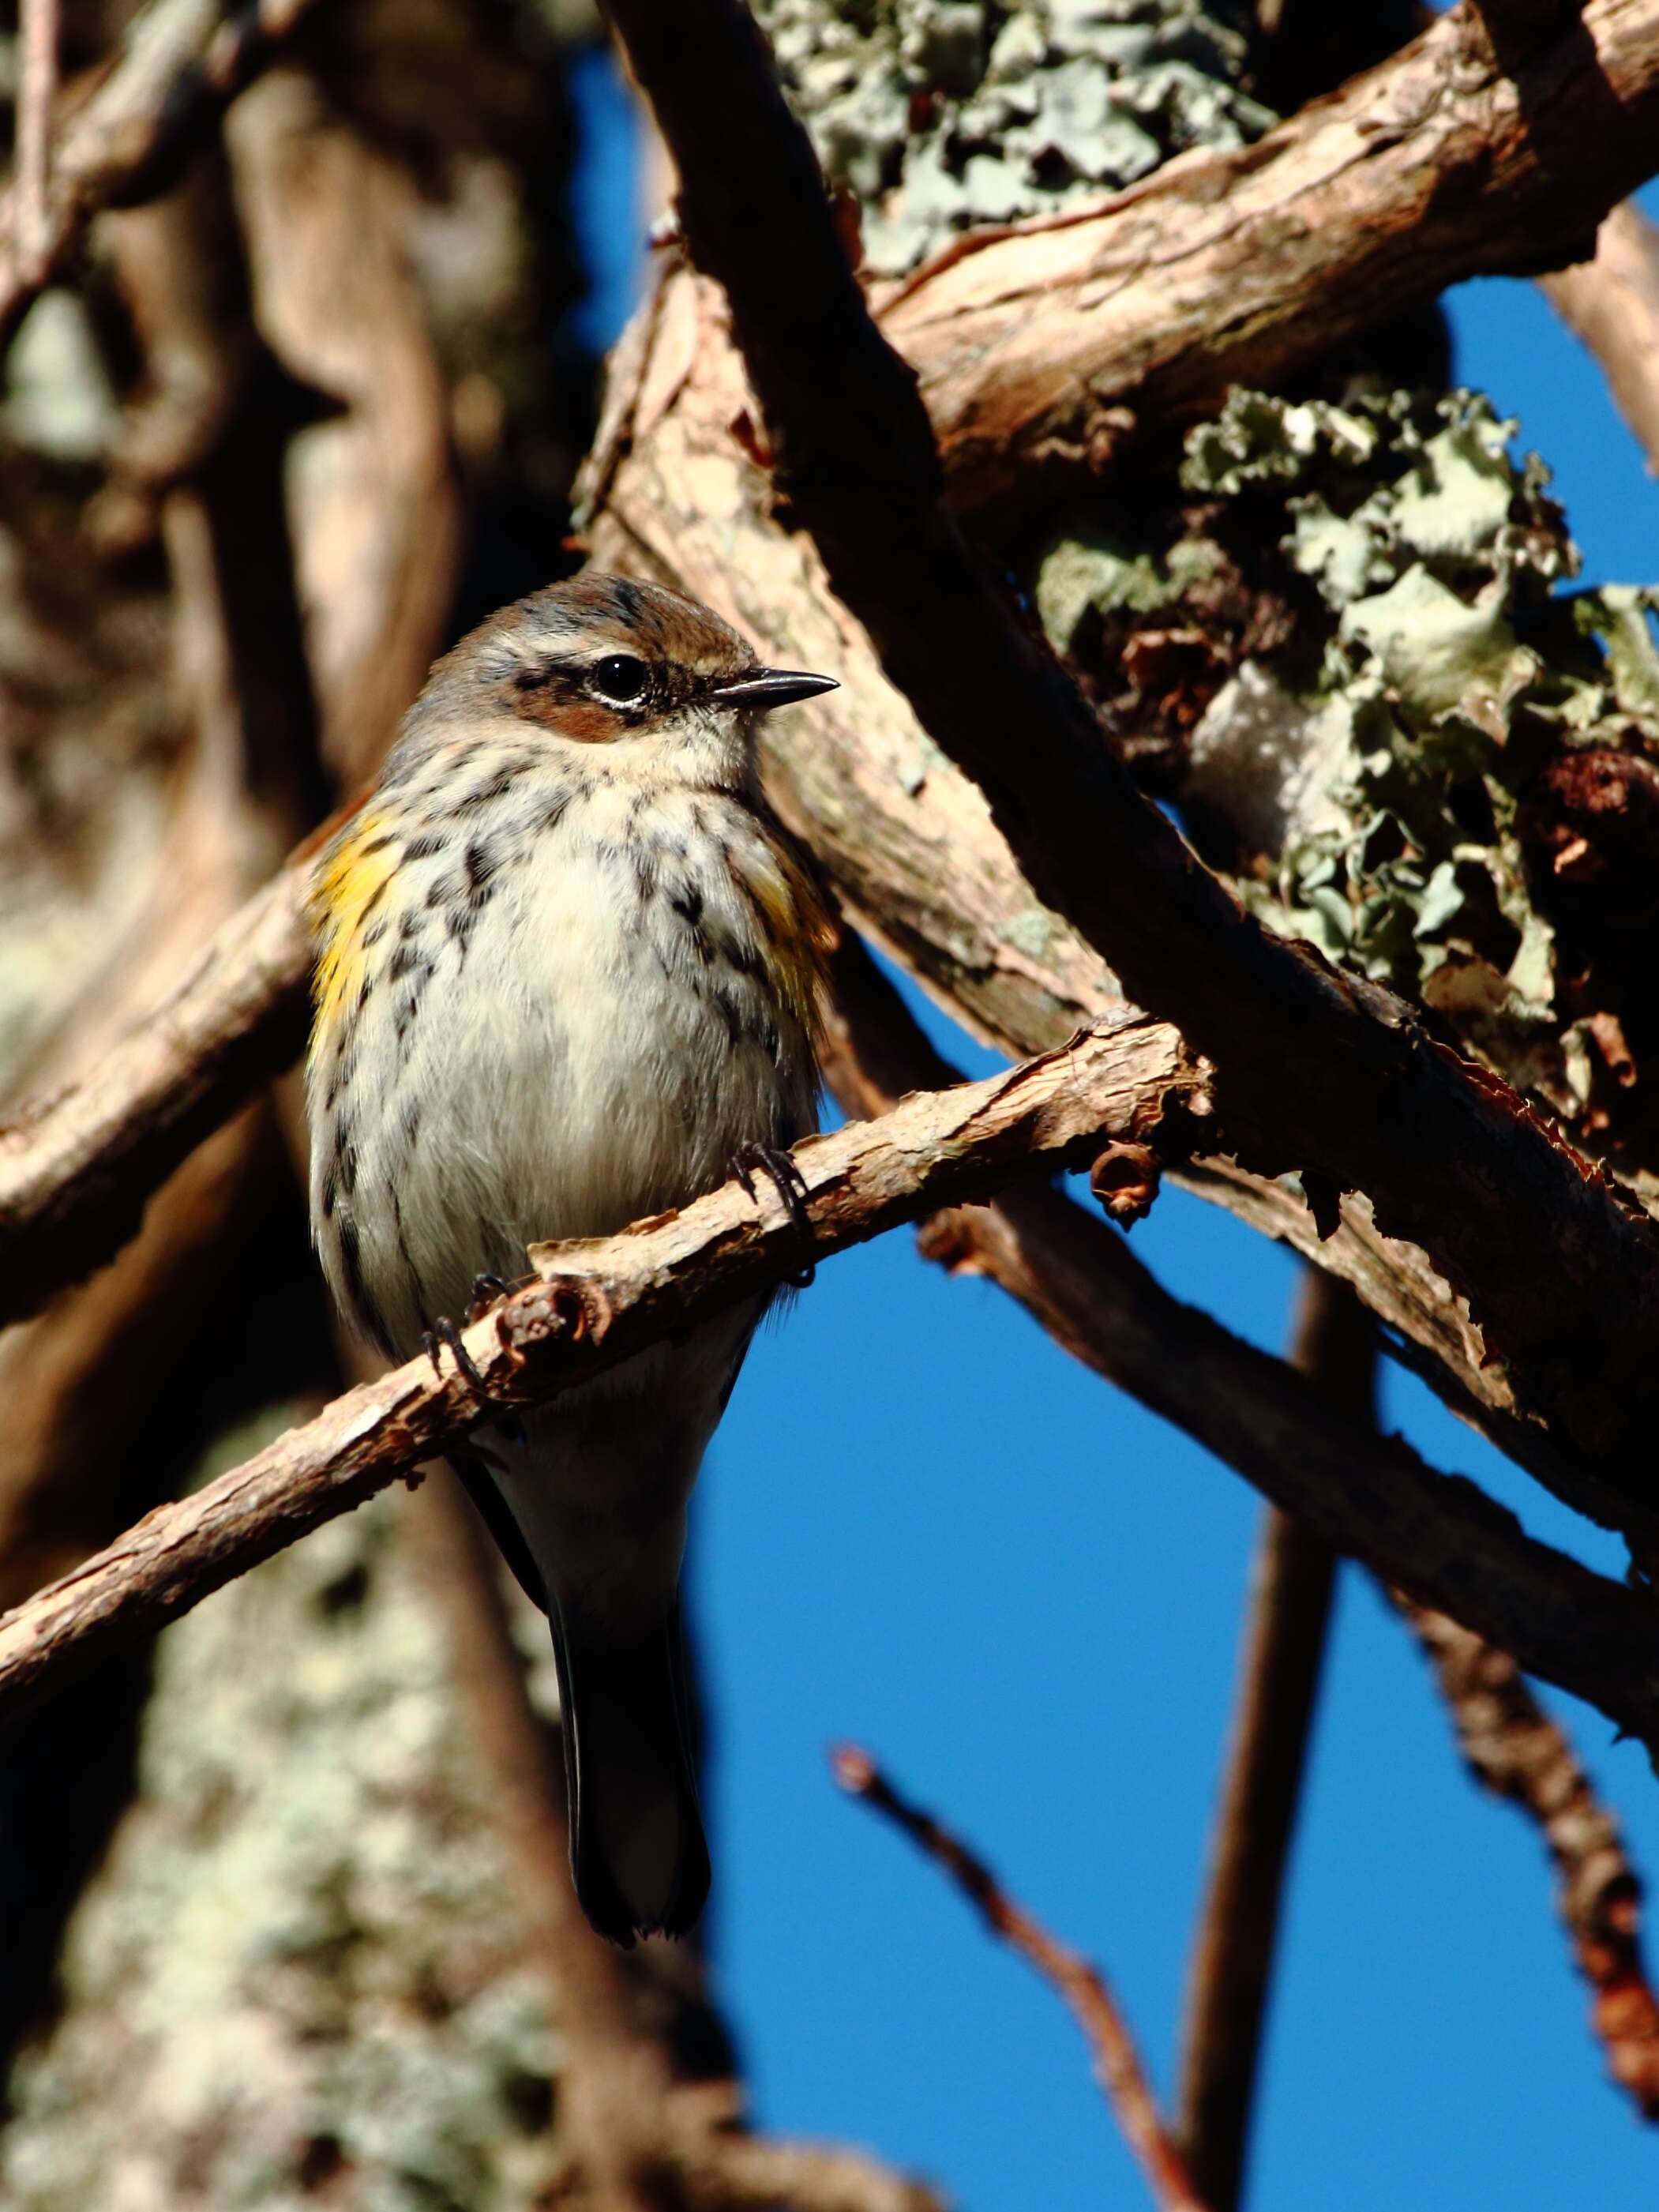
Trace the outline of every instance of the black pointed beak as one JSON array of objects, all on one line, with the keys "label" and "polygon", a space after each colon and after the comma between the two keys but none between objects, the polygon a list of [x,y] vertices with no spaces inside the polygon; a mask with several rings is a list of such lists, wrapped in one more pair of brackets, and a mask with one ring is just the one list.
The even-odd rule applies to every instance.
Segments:
[{"label": "black pointed beak", "polygon": [[838,687],[837,680],[823,675],[803,672],[757,667],[713,688],[712,697],[720,702],[764,711],[805,700]]}]

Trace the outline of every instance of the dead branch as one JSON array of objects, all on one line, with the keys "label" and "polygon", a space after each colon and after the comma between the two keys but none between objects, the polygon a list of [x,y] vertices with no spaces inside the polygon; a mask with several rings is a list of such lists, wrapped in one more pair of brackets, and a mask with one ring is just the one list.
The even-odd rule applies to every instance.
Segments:
[{"label": "dead branch", "polygon": [[1562,318],[1601,364],[1618,409],[1644,449],[1650,472],[1659,473],[1659,230],[1634,204],[1626,203],[1610,211],[1598,231],[1594,259],[1542,278],[1542,288]]},{"label": "dead branch", "polygon": [[56,120],[54,159],[41,223],[25,255],[16,207],[22,179],[0,199],[0,347],[7,343],[33,297],[68,262],[94,216],[104,208],[135,205],[165,190],[226,105],[295,26],[314,0],[252,0],[227,18],[222,0],[150,0],[123,34],[120,56],[95,91]]},{"label": "dead branch", "polygon": [[[1653,1698],[1659,1687],[1659,1610],[1650,1599],[1525,1536],[1516,1521],[1464,1479],[1435,1474],[1405,1443],[1360,1429],[1284,1362],[1256,1350],[1164,1291],[1116,1233],[1054,1191],[1030,1186],[1007,1190],[994,1204],[942,1213],[921,1232],[923,1252],[956,1270],[989,1275],[1018,1299],[1066,1350],[1188,1433],[1329,1544],[1513,1651],[1528,1670],[1572,1690],[1611,1715],[1644,1682],[1648,1716],[1636,1733],[1659,1753]],[[880,1112],[895,1088],[951,1078],[881,976],[843,956],[836,974],[840,1019],[826,1072],[848,1112]]]},{"label": "dead branch", "polygon": [[1511,1656],[1437,1613],[1391,1594],[1435,1668],[1469,1768],[1483,1786],[1515,1803],[1539,1830],[1556,1868],[1559,1910],[1569,1932],[1577,1967],[1591,1991],[1591,2027],[1605,2048],[1609,2073],[1647,2120],[1659,2120],[1659,2005],[1643,1960],[1640,1930],[1642,1884],[1626,1856],[1614,1816],[1597,1798],[1568,1735],[1543,1711]]},{"label": "dead branch", "polygon": [[[1179,2139],[1212,2212],[1231,2212],[1241,2198],[1286,1871],[1301,1801],[1312,1721],[1326,1655],[1337,1554],[1293,1516],[1270,1507],[1262,1520],[1231,1735],[1212,1844],[1208,1882],[1189,1970],[1182,2037]],[[1346,1285],[1310,1268],[1304,1275],[1291,1364],[1352,1421],[1368,1423],[1374,1389],[1375,1336],[1369,1318]]]},{"label": "dead branch", "polygon": [[936,1819],[904,1799],[865,1750],[844,1745],[831,1753],[831,1770],[840,1788],[888,1818],[948,1875],[991,1929],[1057,1990],[1076,2018],[1090,2046],[1097,2079],[1163,2212],[1203,2212],[1182,2156],[1166,2131],[1130,2030],[1099,1968],[1054,1937],[1005,1890],[984,1862]]},{"label": "dead branch", "polygon": [[452,1364],[439,1374],[424,1357],[343,1395],[316,1419],[190,1498],[158,1512],[0,1623],[0,1711],[19,1709],[58,1672],[162,1625],[248,1567],[381,1489],[502,1403],[533,1402],[796,1272],[801,1265],[956,1200],[971,1199],[1030,1166],[1055,1166],[1117,1134],[1150,1144],[1206,1109],[1203,1083],[1193,1063],[1169,1052],[1167,1030],[1127,1015],[1001,1077],[910,1099],[878,1122],[811,1140],[799,1149],[811,1233],[764,1212],[735,1181],[686,1207],[608,1239],[532,1249],[540,1278],[492,1308],[463,1340],[485,1387],[482,1396]]},{"label": "dead branch", "polygon": [[[1608,1468],[1573,1486],[1571,1503],[1659,1542],[1646,1487],[1614,1470],[1619,1444],[1646,1433],[1659,1382],[1647,1349],[1659,1324],[1659,1242],[1622,1212],[1604,1180],[1501,1082],[1445,1052],[1394,997],[1267,931],[1197,860],[1105,745],[1089,708],[961,534],[942,499],[931,428],[904,365],[877,333],[845,258],[808,141],[783,102],[754,24],[734,0],[698,0],[668,12],[617,0],[612,11],[681,173],[680,213],[693,258],[722,283],[776,454],[778,482],[813,533],[835,592],[869,630],[887,672],[934,738],[978,781],[1036,892],[1109,957],[1133,996],[1167,1013],[1223,1070],[1218,1100],[1225,1143],[1258,1172],[1298,1169],[1326,1219],[1346,1189],[1366,1193],[1386,1233],[1419,1244],[1471,1309],[1529,1413]],[[1601,1357],[1584,1353],[1589,1314]],[[1659,60],[1659,6],[1648,22]]]}]

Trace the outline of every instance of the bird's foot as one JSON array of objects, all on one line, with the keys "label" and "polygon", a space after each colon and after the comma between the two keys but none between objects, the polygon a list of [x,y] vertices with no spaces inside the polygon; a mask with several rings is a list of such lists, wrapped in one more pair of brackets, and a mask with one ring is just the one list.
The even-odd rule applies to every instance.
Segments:
[{"label": "bird's foot", "polygon": [[447,1316],[438,1317],[422,1334],[422,1346],[433,1364],[434,1373],[441,1378],[442,1369],[439,1353],[440,1345],[448,1349],[464,1378],[480,1397],[489,1401],[490,1394],[488,1385],[465,1347],[456,1322]]},{"label": "bird's foot", "polygon": [[[810,1239],[812,1227],[806,1203],[811,1192],[799,1166],[789,1151],[751,1141],[742,1146],[731,1162],[731,1170],[752,1201],[757,1199],[756,1176],[763,1173],[772,1184],[787,1215],[803,1238]],[[791,1287],[808,1287],[815,1279],[815,1265],[810,1259],[799,1271],[786,1279]]]}]

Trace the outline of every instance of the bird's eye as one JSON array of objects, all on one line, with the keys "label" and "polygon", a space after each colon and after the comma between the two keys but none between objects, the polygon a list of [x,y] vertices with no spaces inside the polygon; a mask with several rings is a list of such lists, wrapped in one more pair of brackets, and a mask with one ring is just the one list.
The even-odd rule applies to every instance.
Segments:
[{"label": "bird's eye", "polygon": [[645,696],[649,681],[647,666],[640,658],[627,654],[611,654],[599,659],[589,671],[589,690],[608,703],[620,707],[636,705]]}]

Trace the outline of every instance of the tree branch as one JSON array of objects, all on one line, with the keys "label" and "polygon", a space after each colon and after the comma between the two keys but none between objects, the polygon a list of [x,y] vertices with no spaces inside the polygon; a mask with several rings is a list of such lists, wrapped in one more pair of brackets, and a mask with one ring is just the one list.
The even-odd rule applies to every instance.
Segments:
[{"label": "tree branch", "polygon": [[[1510,1650],[1530,1671],[1585,1698],[1659,1755],[1659,1606],[1525,1534],[1513,1516],[1463,1479],[1436,1474],[1402,1441],[1367,1433],[1282,1361],[1258,1351],[1162,1289],[1115,1231],[1052,1190],[1026,1186],[1007,1191],[995,1204],[942,1213],[921,1232],[922,1251],[955,1270],[990,1275],[1021,1303],[1067,1352],[1175,1424],[1330,1545]],[[836,976],[841,1008],[827,1073],[848,1111],[879,1112],[895,1088],[951,1078],[882,979],[843,957]]]},{"label": "tree branch", "polygon": [[[1189,1972],[1182,2043],[1179,2138],[1211,2212],[1231,2212],[1242,2196],[1264,2026],[1290,1853],[1302,1797],[1312,1722],[1325,1661],[1337,1555],[1323,1540],[1291,1516],[1270,1507],[1263,1518],[1231,1736],[1212,1846],[1208,1885]],[[1374,1389],[1375,1331],[1355,1297],[1337,1280],[1310,1269],[1304,1273],[1291,1364],[1351,1420],[1368,1422]]]},{"label": "tree branch", "polygon": [[36,1314],[61,1290],[105,1262],[137,1229],[148,1198],[199,1142],[304,1048],[310,949],[303,913],[307,871],[296,865],[283,870],[217,931],[193,969],[145,1024],[109,1050],[94,1075],[0,1131],[0,1324]]},{"label": "tree branch", "polygon": [[[943,500],[929,423],[904,365],[877,333],[844,256],[808,143],[781,99],[754,23],[733,0],[685,0],[673,10],[612,0],[635,70],[681,171],[680,212],[694,258],[722,283],[776,455],[779,483],[816,538],[833,589],[870,633],[886,669],[933,737],[978,783],[1037,895],[1109,958],[1131,994],[1170,1018],[1222,1070],[1218,1103],[1225,1143],[1258,1171],[1299,1170],[1327,1218],[1344,1189],[1368,1194],[1384,1232],[1418,1244],[1473,1311],[1526,1410],[1606,1468],[1575,1485],[1572,1503],[1637,1532],[1644,1551],[1659,1556],[1659,1516],[1625,1455],[1659,1418],[1659,1240],[1623,1212],[1604,1180],[1502,1083],[1439,1047],[1393,996],[1267,932],[1194,856],[1106,746],[1086,703],[966,543]],[[1659,12],[1606,1],[1596,19],[1645,16],[1659,70]]]},{"label": "tree branch", "polygon": [[1659,475],[1659,230],[1634,204],[1626,203],[1613,210],[1600,227],[1594,260],[1543,277],[1541,286],[1561,317],[1601,364],[1619,410],[1646,453],[1650,471]]},{"label": "tree branch", "polygon": [[[0,1719],[19,1710],[58,1677],[172,1620],[241,1571],[384,1487],[501,1405],[537,1402],[728,1305],[774,1286],[801,1266],[946,1204],[975,1198],[1024,1170],[1086,1157],[1109,1136],[1182,1146],[1208,1106],[1201,1076],[1158,1026],[1127,1014],[1001,1077],[907,1100],[880,1121],[809,1140],[796,1152],[805,1187],[806,1233],[732,1182],[688,1206],[606,1239],[532,1249],[539,1278],[491,1308],[464,1336],[484,1394],[451,1364],[440,1373],[422,1357],[339,1398],[315,1419],[185,1500],[158,1510],[110,1547],[0,1621]],[[1638,1684],[1632,1709],[1646,1711]]]},{"label": "tree branch", "polygon": [[[1545,1157],[1549,1140],[1536,1131],[1515,1130],[1513,1102],[1492,1097],[1436,1060],[1407,1025],[1371,1081],[1402,1093],[1407,1108],[1421,1091],[1428,1124],[1390,1152],[1395,1193],[1408,1194],[1419,1167],[1430,1166],[1434,1189],[1424,1189],[1422,1212],[1428,1214],[1465,1178],[1464,1152],[1429,1142],[1437,1130],[1471,1138],[1467,1179],[1493,1194],[1462,1236],[1450,1274],[1454,1287],[1472,1297],[1477,1319],[1411,1251],[1412,1224],[1385,1206],[1379,1231],[1364,1225],[1361,1249],[1352,1243],[1353,1215],[1332,1246],[1320,1246],[1297,1200],[1280,1206],[1274,1232],[1290,1231],[1327,1267],[1339,1262],[1358,1279],[1373,1308],[1443,1362],[1480,1415],[1506,1415],[1514,1409],[1508,1372],[1480,1335],[1480,1321],[1492,1318],[1480,1284],[1497,1285],[1503,1303],[1521,1308],[1524,1342],[1538,1347],[1538,1373],[1516,1360],[1516,1373],[1547,1413],[1559,1389],[1566,1394],[1568,1416],[1585,1408],[1593,1451],[1601,1425],[1596,1410],[1617,1407],[1620,1371],[1647,1372],[1630,1364],[1652,1294],[1646,1255],[1632,1250],[1632,1231],[1609,1217],[1607,1200],[1595,1189],[1575,1194],[1573,1162]],[[970,1018],[990,1028],[1013,1050],[1030,1050],[1051,1041],[1079,1017],[1097,1012],[1112,980],[1102,964],[1051,916],[1034,915],[1030,891],[1015,877],[991,831],[971,816],[975,796],[951,799],[957,818],[915,825],[927,836],[971,836],[980,847],[978,889],[994,888],[985,869],[1001,870],[996,894],[1000,909],[983,933],[976,914],[966,921],[953,866],[950,896],[940,895],[938,865],[930,870],[934,888],[926,891],[920,869],[929,855],[919,847],[908,886],[889,865],[902,850],[893,840],[907,833],[904,814],[933,806],[942,785],[956,781],[938,756],[929,788],[927,764],[909,765],[920,739],[896,726],[903,718],[890,696],[883,711],[893,728],[894,770],[907,778],[902,792],[877,793],[889,811],[878,840],[863,861],[865,908],[900,949],[969,995]],[[218,1045],[209,1023],[192,1042],[185,1037],[169,1074],[155,1069],[154,1091],[134,1096],[131,1118],[119,1094],[123,1066],[141,1075],[152,1063],[147,1048],[109,1065],[99,1086],[104,1096],[80,1129],[81,1106],[71,1099],[62,1103],[64,1146],[54,1168],[52,1118],[35,1122],[22,1150],[39,1143],[40,1153],[20,1158],[20,1145],[0,1140],[0,1245],[20,1205],[24,1233],[33,1206],[51,1211],[55,1226],[45,1242],[64,1255],[58,1280],[112,1251],[135,1217],[144,1194],[189,1145],[188,1129],[150,1150],[142,1127],[151,1111],[167,1121],[175,1115],[169,1080],[191,1091],[189,1129],[202,1129],[238,1103],[248,1087],[235,1050],[226,1054],[227,1084],[216,1094],[216,1070],[210,1069],[198,1094],[191,1052],[216,1052]],[[1501,105],[1441,82],[1435,97],[1415,106],[1395,94],[1419,78],[1389,72],[1423,67],[1420,46],[1368,79],[1374,118],[1391,118],[1385,129],[1362,131],[1346,106],[1346,170],[1372,179],[1371,155],[1411,141],[1413,130],[1449,116],[1456,118],[1458,156],[1476,206],[1485,188],[1477,179],[1501,168],[1487,125],[1504,141],[1505,161],[1525,165],[1547,143],[1551,190],[1580,162],[1594,159],[1595,134],[1568,131],[1565,146],[1555,146],[1556,110],[1547,103],[1521,134],[1504,125]],[[1139,268],[1158,271],[1175,252],[1160,228],[1163,222],[1223,225],[1230,205],[1212,198],[1231,178],[1241,186],[1285,147],[1282,133],[1243,155],[1188,157],[1103,213],[1054,233],[1070,241],[1091,224],[1122,227],[1116,251]],[[1058,320],[1075,295],[1063,270],[1051,270],[1036,284],[1000,255],[1054,250],[1042,234],[992,241],[969,255],[988,300],[1006,296],[1006,331],[1039,353],[1048,349],[1048,317],[1055,316],[1054,343],[1060,347]],[[1504,1444],[1576,1504],[1603,1518],[1616,1518],[1620,1501],[1607,1497],[1559,1429],[1552,1439],[1531,1419],[1515,1425]],[[287,1018],[301,1004],[305,953],[297,928],[283,950],[283,969],[239,987],[228,971],[226,1001],[240,1040],[251,1042],[264,1018]],[[1119,354],[1113,321],[1123,303],[1113,298],[1073,349],[1078,376],[1087,364],[1088,385],[1072,378],[1067,404],[1087,412],[1099,395],[1103,405],[1136,374],[1134,347]],[[892,308],[889,327],[904,335],[939,404],[938,348],[951,326],[935,285],[967,281],[954,264],[914,282],[904,304]],[[1601,52],[1621,84],[1635,83],[1655,9],[1626,3],[1589,12]],[[1240,372],[1243,358],[1227,351],[1228,332],[1247,336],[1254,325],[1235,325],[1236,287],[1218,283],[1201,289],[1206,322],[1183,342],[1209,360],[1218,383]],[[98,1146],[100,1125],[116,1144],[131,1147],[119,1174],[89,1176],[82,1188],[87,1211],[72,1233],[68,1218],[82,1201],[56,1212],[50,1183],[58,1171],[77,1176]],[[653,375],[653,420],[686,377],[695,349],[708,349],[708,336],[693,315],[688,340],[665,331]],[[592,481],[601,490],[628,435],[643,447],[650,422],[632,418],[630,380],[620,368],[614,380],[622,410],[596,463]],[[28,1310],[44,1279],[33,1264],[12,1266],[9,1250],[0,1274],[0,1315]],[[1563,1239],[1560,1297],[1551,1297],[1557,1265],[1536,1266],[1537,1247],[1518,1265],[1512,1248],[1534,1222],[1539,1244],[1549,1239],[1559,1208]],[[1276,1197],[1272,1185],[1233,1177],[1224,1185],[1211,1180],[1207,1193],[1249,1214]],[[840,846],[827,787],[824,808],[813,823],[815,842],[830,852],[845,882],[860,864]],[[775,530],[755,554],[765,554],[769,574],[811,591]],[[1573,1320],[1596,1310],[1629,1318],[1629,1330],[1587,1342]],[[1309,301],[1292,283],[1273,319],[1287,334],[1310,327]],[[679,579],[716,603],[731,599],[719,568]],[[1261,258],[1261,283],[1275,283],[1290,273],[1283,242]],[[676,334],[686,331],[687,289],[682,279],[665,310]],[[1515,1150],[1494,1183],[1486,1183],[1475,1164],[1487,1149],[1504,1154]],[[1413,268],[1429,269],[1440,233],[1413,234]],[[963,402],[984,426],[999,420],[988,396],[963,387]],[[1325,131],[1339,110],[1328,101],[1296,123],[1305,131]],[[1370,1035],[1352,1012],[1345,1022],[1340,1012],[1327,1026],[1346,1041]],[[1370,185],[1343,217],[1364,231],[1372,215]],[[1164,328],[1167,306],[1158,279],[1146,308],[1152,326]],[[1043,928],[1046,958],[1034,961],[1025,948],[1034,918]],[[1149,817],[1138,800],[1123,819],[1124,834],[1137,837]],[[1323,994],[1376,1003],[1363,987],[1326,985]],[[1361,1118],[1362,1134],[1380,1120],[1402,1127],[1407,1119],[1377,1109]],[[1416,179],[1443,174],[1417,145]],[[960,348],[963,363],[984,352],[989,374],[998,349]],[[1440,68],[1448,52],[1444,26],[1431,35]],[[653,559],[672,569],[672,537],[665,537]],[[951,950],[960,939],[983,936],[968,958]],[[732,589],[747,587],[729,557],[722,564]],[[928,635],[963,638],[967,627],[954,621]],[[1074,283],[1086,292],[1092,263],[1079,261]],[[958,451],[947,416],[940,416],[947,455]],[[864,641],[843,627],[848,652],[862,656]],[[1040,414],[1031,418],[1031,435],[1053,440]],[[1115,872],[1090,854],[1097,878],[1109,884]],[[1266,1071],[1273,1068],[1274,1054],[1258,1052],[1254,1039],[1250,1048]],[[884,515],[865,536],[874,542],[888,527]],[[1126,888],[1125,911],[1146,905]],[[1196,973],[1213,965],[1206,951],[1193,964]],[[840,763],[830,759],[823,768],[831,784]],[[1482,228],[1472,219],[1461,228],[1471,236]],[[1379,191],[1392,169],[1374,173]],[[1438,283],[1447,272],[1434,268],[1426,280]],[[1287,1150],[1295,1150],[1297,1132],[1287,1128]],[[1002,427],[1013,438],[1019,426],[1008,419]],[[1024,465],[1016,453],[1010,465],[1018,474]],[[855,702],[862,713],[870,711],[869,697]],[[1320,1224],[1330,1226],[1327,1204]],[[1397,1017],[1385,1006],[1384,1024]],[[1024,706],[1017,726],[1027,726]]]},{"label": "tree branch", "polygon": [[41,210],[27,239],[20,225],[20,200],[27,197],[22,177],[0,199],[0,347],[7,343],[33,299],[66,264],[94,215],[104,208],[133,205],[165,190],[215,119],[315,0],[252,0],[227,18],[223,0],[151,0],[124,33],[120,58],[85,102],[58,118],[53,167]]},{"label": "tree branch", "polygon": [[1231,382],[1275,386],[1348,339],[1468,276],[1581,258],[1602,216],[1659,166],[1659,11],[1650,0],[1599,0],[1510,72],[1477,15],[1458,8],[1398,54],[1294,115],[1255,145],[1231,154],[1188,153],[1093,212],[964,240],[908,280],[882,312],[885,332],[917,369],[956,502],[1025,508],[1054,494],[1054,477],[1099,472],[1129,426],[1123,410],[1142,416],[1216,405]]},{"label": "tree branch", "polygon": [[1098,1968],[1054,1936],[1005,1890],[985,1863],[932,1815],[908,1803],[863,1749],[844,1745],[831,1753],[832,1771],[840,1788],[889,1819],[945,1873],[997,1935],[1056,1990],[1077,2019],[1092,2053],[1097,2077],[1163,2212],[1203,2212],[1182,2157],[1164,2127],[1152,2092],[1126,2021]]}]

